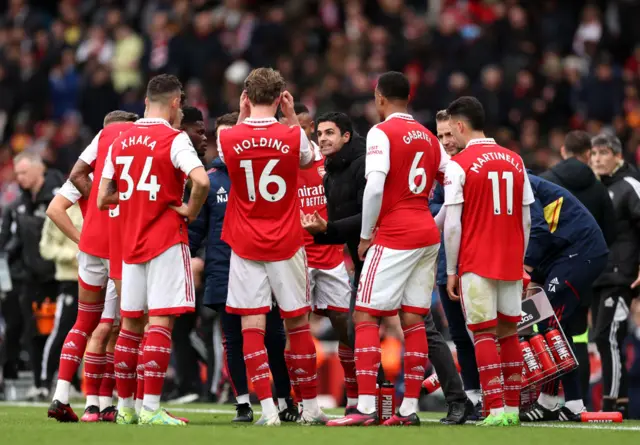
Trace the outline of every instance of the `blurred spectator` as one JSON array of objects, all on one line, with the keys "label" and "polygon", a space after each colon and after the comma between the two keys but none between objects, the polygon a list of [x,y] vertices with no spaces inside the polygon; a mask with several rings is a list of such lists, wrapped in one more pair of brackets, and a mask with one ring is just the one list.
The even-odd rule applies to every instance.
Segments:
[{"label": "blurred spectator", "polygon": [[113,80],[114,88],[117,93],[121,93],[130,88],[138,88],[142,83],[142,79],[140,69],[140,60],[143,54],[143,40],[126,24],[121,24],[115,31],[116,40],[113,59],[112,60]]},{"label": "blurred spectator", "polygon": [[105,115],[114,110],[118,109],[119,101],[118,95],[114,89],[108,68],[99,64],[91,74],[85,87],[80,96],[79,106],[79,110],[83,118],[84,123],[88,126],[91,133],[95,134],[102,129]]},{"label": "blurred spectator", "polygon": [[78,98],[80,78],[77,72],[73,53],[71,49],[67,49],[62,52],[60,63],[55,65],[52,69],[49,76],[49,84],[52,106],[52,114],[54,119],[60,119],[66,114],[76,109]]}]

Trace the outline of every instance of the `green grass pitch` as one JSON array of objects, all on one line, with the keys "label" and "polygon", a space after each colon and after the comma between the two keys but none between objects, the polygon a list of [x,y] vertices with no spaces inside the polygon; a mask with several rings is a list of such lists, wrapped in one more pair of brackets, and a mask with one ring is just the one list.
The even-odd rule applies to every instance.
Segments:
[{"label": "green grass pitch", "polygon": [[[198,404],[167,406],[173,413],[189,418],[191,422],[187,427],[166,427],[120,426],[112,424],[61,424],[46,417],[46,404],[0,404],[0,443],[10,445],[80,445],[107,444],[112,445],[136,443],[146,445],[236,444],[275,445],[294,443],[305,445],[325,445],[329,444],[368,445],[384,444],[401,445],[419,444],[466,445],[591,445],[613,445],[640,444],[640,422],[631,421],[620,424],[540,424],[506,428],[478,428],[471,424],[453,427],[440,425],[437,420],[442,414],[434,413],[421,413],[422,427],[355,427],[331,428],[319,426],[308,427],[286,424],[280,427],[267,428],[248,425],[234,425],[230,423],[234,412],[231,406]],[[327,410],[332,415],[340,415],[341,410]],[[76,404],[77,413],[81,412],[81,405]]]}]

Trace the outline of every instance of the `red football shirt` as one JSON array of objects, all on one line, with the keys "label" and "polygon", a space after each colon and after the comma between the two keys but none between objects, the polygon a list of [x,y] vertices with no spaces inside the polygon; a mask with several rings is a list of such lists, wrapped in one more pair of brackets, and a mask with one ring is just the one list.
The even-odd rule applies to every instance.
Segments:
[{"label": "red football shirt", "polygon": [[[308,169],[300,170],[298,184],[298,194],[302,211],[306,214],[312,214],[317,211],[326,221],[328,218],[326,199],[323,183],[323,178],[325,173],[324,166],[324,158],[317,147],[313,146],[313,150],[315,159],[312,167]],[[305,248],[307,255],[308,266],[314,268],[328,270],[335,268],[344,261],[343,246],[339,245],[325,245],[315,244],[313,236],[302,228],[303,232]]]},{"label": "red football shirt", "polygon": [[308,163],[311,158],[307,137],[300,127],[280,124],[274,118],[264,119],[249,118],[242,123],[219,132],[218,149],[227,166],[232,186],[229,196],[222,234],[222,239],[230,245],[234,253],[243,258],[256,261],[279,261],[291,258],[304,244],[300,224],[300,206],[297,200],[299,166]]},{"label": "red football shirt", "polygon": [[119,218],[122,229],[122,256],[125,263],[133,264],[146,262],[158,256],[172,246],[179,243],[188,244],[188,234],[186,222],[178,213],[170,209],[168,205],[181,206],[187,176],[191,170],[203,166],[187,134],[171,127],[168,122],[162,119],[145,118],[137,121],[130,130],[119,136],[113,143],[110,155],[103,172],[103,177],[116,180],[119,193]]},{"label": "red football shirt", "polygon": [[445,205],[463,204],[462,221],[462,231],[458,263],[458,273],[471,272],[489,279],[515,281],[522,279],[523,275],[524,239],[522,216],[523,205],[529,205],[535,201],[523,162],[519,155],[496,144],[493,139],[473,139],[464,150],[452,158],[447,168],[445,183]]},{"label": "red football shirt", "polygon": [[383,122],[373,127],[367,136],[366,175],[375,170],[386,174],[381,210],[377,222],[377,230],[372,243],[398,250],[411,250],[440,243],[440,234],[428,206],[428,199],[434,179],[442,177],[449,158],[436,137],[427,129],[416,121],[409,114],[393,113]]},{"label": "red football shirt", "polygon": [[[88,254],[105,259],[109,259],[108,212],[99,210],[97,206],[98,182],[91,189],[80,239],[79,250]],[[105,162],[109,149],[115,138],[133,126],[131,122],[111,123],[100,131],[80,156],[81,160],[94,167],[94,178],[101,178]]]}]

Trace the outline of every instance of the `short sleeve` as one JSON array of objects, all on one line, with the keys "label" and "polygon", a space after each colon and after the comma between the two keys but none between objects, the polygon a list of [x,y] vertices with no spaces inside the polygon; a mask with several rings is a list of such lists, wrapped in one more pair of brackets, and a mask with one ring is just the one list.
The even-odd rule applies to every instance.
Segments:
[{"label": "short sleeve", "polygon": [[103,168],[102,174],[102,178],[109,179],[113,179],[115,174],[115,171],[112,159],[112,145],[111,145],[108,150],[108,151]]},{"label": "short sleeve", "polygon": [[216,141],[216,146],[218,154],[218,156],[220,159],[220,160],[224,162],[224,156],[220,140],[220,134],[227,129],[225,128],[226,129],[222,129],[217,132]]},{"label": "short sleeve", "polygon": [[535,202],[535,198],[531,185],[530,186],[529,176],[525,170],[524,176],[523,195],[523,205],[530,205],[534,203]]},{"label": "short sleeve", "polygon": [[101,135],[102,129],[96,135],[91,142],[80,155],[78,158],[87,164],[93,166],[97,158],[98,152],[98,145],[99,139]]},{"label": "short sleeve", "polygon": [[466,176],[465,172],[457,162],[450,160],[447,165],[445,176],[444,186],[445,196],[444,205],[452,205],[459,204],[464,202],[464,196],[463,192]]},{"label": "short sleeve", "polygon": [[203,165],[196,152],[188,136],[185,132],[182,132],[174,138],[171,149],[171,160],[175,168],[180,170],[187,175],[194,169],[198,167],[202,167]]},{"label": "short sleeve", "polygon": [[446,169],[449,162],[451,158],[450,157],[446,152],[446,151],[443,146],[439,141],[440,153],[441,157],[440,159],[440,163],[438,168],[439,174],[440,172],[443,176],[446,172]]},{"label": "short sleeve", "polygon": [[380,129],[376,127],[372,127],[367,134],[366,143],[367,150],[366,155],[366,159],[365,176],[368,176],[371,172],[376,171],[388,174],[390,166],[390,142],[387,135]]},{"label": "short sleeve", "polygon": [[307,165],[314,159],[314,154],[310,147],[309,140],[306,134],[302,128],[298,127],[300,130],[300,165],[302,166]]},{"label": "short sleeve", "polygon": [[82,195],[72,183],[68,179],[58,191],[57,194],[63,197],[69,201],[74,204],[80,199]]}]

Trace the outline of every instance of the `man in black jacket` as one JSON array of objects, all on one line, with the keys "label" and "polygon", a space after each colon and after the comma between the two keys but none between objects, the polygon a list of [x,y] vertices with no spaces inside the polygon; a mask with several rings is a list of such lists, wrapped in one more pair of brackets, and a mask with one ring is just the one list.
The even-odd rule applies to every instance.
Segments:
[{"label": "man in black jacket", "polygon": [[592,305],[592,317],[595,327],[595,339],[602,361],[603,385],[603,411],[621,410],[625,414],[628,405],[626,359],[622,345],[627,332],[627,323],[631,301],[637,294],[637,289],[640,285],[640,179],[636,169],[622,160],[622,145],[617,137],[602,133],[593,139],[592,161],[595,172],[600,176],[612,199],[616,223],[615,230],[617,235],[615,241],[611,246],[607,267],[603,273],[594,284],[595,294]]},{"label": "man in black jacket", "polygon": [[24,271],[18,292],[23,323],[23,344],[28,350],[34,374],[35,387],[30,390],[29,397],[33,399],[47,399],[49,391],[41,380],[42,352],[49,332],[40,332],[37,326],[34,312],[38,310],[42,302],[48,297],[53,302],[57,295],[54,263],[43,259],[40,254],[39,244],[48,206],[57,191],[65,181],[63,176],[58,170],[47,170],[39,156],[23,152],[14,159],[14,168],[17,182],[21,188],[21,194],[13,204],[5,211],[10,212],[3,217],[0,245],[1,250],[9,249],[15,258],[19,255]]},{"label": "man in black jacket", "polygon": [[606,188],[597,178],[589,166],[592,146],[589,134],[583,131],[576,130],[568,133],[565,138],[564,144],[561,148],[562,161],[540,176],[545,179],[566,189],[574,195],[589,211],[595,219],[604,235],[607,245],[611,245],[615,238],[615,220],[612,203]]}]

